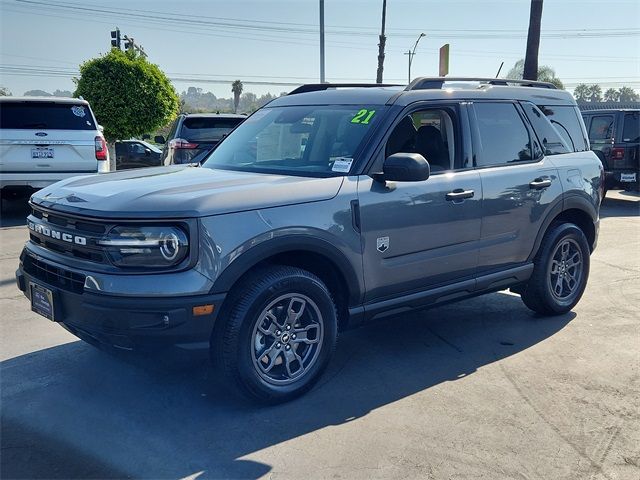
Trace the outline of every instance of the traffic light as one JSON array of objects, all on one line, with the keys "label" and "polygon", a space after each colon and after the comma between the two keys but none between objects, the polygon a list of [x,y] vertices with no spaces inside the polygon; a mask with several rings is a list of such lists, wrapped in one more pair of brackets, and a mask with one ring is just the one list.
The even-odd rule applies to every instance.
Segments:
[{"label": "traffic light", "polygon": [[111,31],[111,46],[119,49],[121,48],[121,36],[120,31],[117,27],[114,31]]}]

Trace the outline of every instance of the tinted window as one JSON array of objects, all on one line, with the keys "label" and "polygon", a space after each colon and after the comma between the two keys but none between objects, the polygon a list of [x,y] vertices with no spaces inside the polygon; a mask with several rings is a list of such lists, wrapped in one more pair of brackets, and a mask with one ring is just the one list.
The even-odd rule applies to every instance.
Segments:
[{"label": "tinted window", "polygon": [[59,104],[48,102],[28,102],[23,103],[5,102],[0,105],[0,129],[54,129],[77,130],[95,130],[94,121],[88,106],[79,104]]},{"label": "tinted window", "polygon": [[589,130],[589,138],[591,142],[596,143],[610,142],[613,135],[613,127],[614,117],[610,115],[593,116]]},{"label": "tinted window", "polygon": [[205,117],[196,117],[190,118],[188,117],[184,120],[179,137],[191,141],[219,141],[224,135],[229,133],[236,126],[244,120],[244,118]]},{"label": "tinted window", "polygon": [[523,103],[523,108],[527,117],[531,123],[541,144],[544,155],[552,155],[568,153],[573,150],[567,144],[553,126],[548,119],[535,105],[527,103]]},{"label": "tinted window", "polygon": [[640,114],[636,113],[631,114],[625,114],[624,120],[623,135],[622,141],[625,142],[637,143],[640,142]]},{"label": "tinted window", "polygon": [[281,172],[294,175],[323,176],[348,173],[357,151],[365,136],[377,122],[386,107],[382,106],[311,106],[304,106],[265,108],[255,113],[230,134],[211,154],[202,166],[209,168],[217,168],[270,173],[277,173]]},{"label": "tinted window", "polygon": [[588,150],[587,145],[580,120],[580,116],[576,107],[570,106],[548,106],[538,105],[538,107],[547,117],[558,133],[565,141],[570,148],[574,151],[584,151]]},{"label": "tinted window", "polygon": [[474,107],[478,123],[482,152],[476,159],[478,166],[499,165],[522,161],[528,161],[532,160],[531,143],[528,131],[514,105],[510,103],[475,103]]}]

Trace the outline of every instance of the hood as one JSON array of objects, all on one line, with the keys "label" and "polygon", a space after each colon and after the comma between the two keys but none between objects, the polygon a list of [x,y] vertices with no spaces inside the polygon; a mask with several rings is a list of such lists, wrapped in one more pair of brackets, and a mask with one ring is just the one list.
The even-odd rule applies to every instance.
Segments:
[{"label": "hood", "polygon": [[314,178],[221,170],[184,166],[174,166],[142,169],[71,178],[57,183],[35,193],[32,197],[33,203],[52,209],[101,218],[190,218],[325,200],[332,198],[337,195],[344,177]]}]

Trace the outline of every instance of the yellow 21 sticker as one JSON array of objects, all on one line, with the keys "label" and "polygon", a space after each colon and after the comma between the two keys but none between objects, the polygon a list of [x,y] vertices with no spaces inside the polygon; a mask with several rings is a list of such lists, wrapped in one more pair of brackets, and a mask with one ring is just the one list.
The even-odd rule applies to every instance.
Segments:
[{"label": "yellow 21 sticker", "polygon": [[359,124],[363,124],[365,125],[369,123],[375,114],[375,110],[360,109],[355,115],[352,119],[351,123]]}]

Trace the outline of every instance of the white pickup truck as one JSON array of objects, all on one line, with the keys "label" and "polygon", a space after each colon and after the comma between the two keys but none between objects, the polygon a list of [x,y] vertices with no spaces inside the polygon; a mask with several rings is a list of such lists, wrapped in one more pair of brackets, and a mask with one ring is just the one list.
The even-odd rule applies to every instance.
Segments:
[{"label": "white pickup truck", "polygon": [[72,176],[109,171],[109,154],[105,140],[87,101],[73,98],[41,97],[0,97],[0,189],[3,197],[14,191],[39,189]]}]

